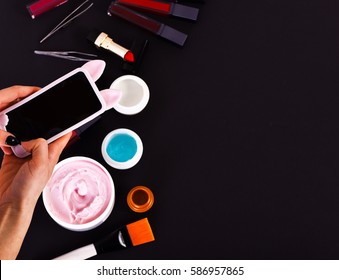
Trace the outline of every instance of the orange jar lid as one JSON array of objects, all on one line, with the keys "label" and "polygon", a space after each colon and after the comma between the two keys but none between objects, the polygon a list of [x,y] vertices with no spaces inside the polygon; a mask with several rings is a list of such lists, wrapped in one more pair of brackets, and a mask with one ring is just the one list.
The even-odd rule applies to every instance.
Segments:
[{"label": "orange jar lid", "polygon": [[128,194],[127,197],[127,203],[130,208],[134,211],[139,213],[148,211],[152,206],[154,202],[154,197],[152,192],[148,187],[144,186],[137,186],[133,188],[132,188]]}]

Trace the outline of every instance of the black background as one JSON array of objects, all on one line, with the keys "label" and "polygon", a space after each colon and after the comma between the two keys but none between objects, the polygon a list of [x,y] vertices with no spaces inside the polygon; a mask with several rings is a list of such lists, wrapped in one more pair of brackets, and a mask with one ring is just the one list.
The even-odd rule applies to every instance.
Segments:
[{"label": "black background", "polygon": [[[0,88],[16,84],[43,86],[77,67],[83,63],[34,55],[33,50],[73,50],[97,53],[107,64],[104,74],[97,83],[100,89],[108,88],[114,79],[124,74],[120,57],[98,51],[85,38],[92,28],[98,29],[127,44],[134,39],[150,39],[150,45],[138,74],[149,85],[151,97],[145,110],[134,116],[124,116],[113,110],[106,112],[98,123],[85,132],[79,141],[64,152],[61,159],[79,155],[93,158],[106,166],[111,174],[116,185],[116,202],[113,212],[106,222],[96,229],[83,233],[69,231],[57,225],[48,215],[40,198],[30,228],[18,259],[49,259],[92,242],[118,227],[144,217],[149,218],[156,240],[152,243],[95,257],[97,259],[339,259],[338,224],[339,202],[339,124],[339,85],[338,81],[339,67],[339,3],[334,0],[217,0],[193,5],[200,8],[199,19],[195,23],[173,18],[152,16],[188,34],[186,45],[181,48],[119,18],[106,16],[110,0],[95,1],[92,9],[42,44],[38,42],[81,1],[70,1],[32,21],[24,5],[31,1],[0,1],[1,71]],[[104,162],[100,152],[101,141],[111,130],[123,127],[132,129],[141,137],[145,151],[140,162],[129,170],[115,170]],[[142,214],[133,213],[126,204],[127,192],[136,185],[147,185],[155,194],[155,203],[149,212]]]}]

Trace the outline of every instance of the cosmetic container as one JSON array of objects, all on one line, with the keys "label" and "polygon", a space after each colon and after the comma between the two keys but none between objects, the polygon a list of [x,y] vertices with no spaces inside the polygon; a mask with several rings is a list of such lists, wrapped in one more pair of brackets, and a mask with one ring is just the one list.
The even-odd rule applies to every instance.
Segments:
[{"label": "cosmetic container", "polygon": [[132,188],[128,194],[127,197],[127,203],[132,211],[140,213],[148,211],[153,205],[154,201],[154,196],[152,192],[148,187],[144,186],[137,186],[133,188]]},{"label": "cosmetic container", "polygon": [[134,166],[138,163],[142,156],[143,150],[143,145],[141,140],[139,136],[133,131],[129,129],[124,128],[120,128],[112,131],[103,140],[101,149],[103,157],[107,164],[117,169],[128,169]]},{"label": "cosmetic container", "polygon": [[113,209],[115,201],[115,190],[113,181],[108,171],[98,162],[90,158],[80,156],[68,158],[58,163],[55,167],[51,177],[44,189],[42,197],[45,208],[53,220],[61,226],[67,229],[75,231],[84,231],[93,229],[102,224],[109,216]]},{"label": "cosmetic container", "polygon": [[123,75],[118,78],[111,83],[110,89],[121,90],[121,97],[117,104],[114,107],[115,110],[122,114],[128,115],[132,115],[136,114],[140,112],[145,108],[148,103],[150,96],[149,88],[148,87],[144,80],[137,76],[133,75]]}]

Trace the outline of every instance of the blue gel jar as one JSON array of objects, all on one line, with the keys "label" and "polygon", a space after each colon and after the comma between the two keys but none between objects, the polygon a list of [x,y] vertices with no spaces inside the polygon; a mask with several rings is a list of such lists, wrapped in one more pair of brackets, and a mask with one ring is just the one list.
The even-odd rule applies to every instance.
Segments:
[{"label": "blue gel jar", "polygon": [[102,153],[103,157],[108,164],[115,168],[120,169],[127,169],[133,167],[140,159],[142,155],[143,150],[143,146],[140,137],[134,132],[128,129],[120,128],[122,129],[117,129],[109,133],[105,138],[102,144]]},{"label": "blue gel jar", "polygon": [[116,161],[119,162],[125,162],[132,159],[136,153],[137,151],[137,144],[135,138],[130,135],[126,133],[119,133],[121,134],[116,134],[112,137],[108,143],[106,150],[107,153],[111,159]]}]

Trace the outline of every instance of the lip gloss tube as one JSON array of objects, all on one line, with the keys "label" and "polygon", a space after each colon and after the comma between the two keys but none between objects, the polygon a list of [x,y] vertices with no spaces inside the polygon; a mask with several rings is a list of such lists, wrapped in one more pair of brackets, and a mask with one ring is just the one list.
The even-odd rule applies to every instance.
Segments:
[{"label": "lip gloss tube", "polygon": [[31,3],[26,6],[32,18],[33,19],[38,16],[50,10],[67,2],[69,0],[39,0],[32,3]]},{"label": "lip gloss tube", "polygon": [[197,20],[199,9],[185,5],[160,1],[150,0],[116,0],[116,3],[132,8],[136,8],[142,10],[155,13],[162,15],[171,15],[173,16],[191,20]]},{"label": "lip gloss tube", "polygon": [[205,3],[205,0],[166,0],[169,2],[183,2],[198,3]]},{"label": "lip gloss tube", "polygon": [[183,46],[187,38],[187,35],[169,26],[150,18],[136,12],[124,6],[116,4],[116,1],[113,1],[109,7],[108,11],[108,15],[115,15],[120,17],[159,36],[179,45]]}]

